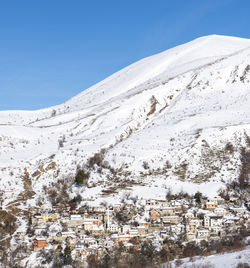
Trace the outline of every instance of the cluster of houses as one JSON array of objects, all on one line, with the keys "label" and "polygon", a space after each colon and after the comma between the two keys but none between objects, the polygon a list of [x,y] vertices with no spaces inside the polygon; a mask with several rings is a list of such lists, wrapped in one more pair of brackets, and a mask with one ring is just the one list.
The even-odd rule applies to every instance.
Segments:
[{"label": "cluster of houses", "polygon": [[[95,254],[100,257],[107,249],[111,249],[119,243],[123,243],[126,250],[136,245],[131,240],[136,237],[138,241],[149,240],[158,248],[162,247],[164,240],[169,239],[179,239],[180,237],[185,241],[200,239],[220,239],[220,237],[226,236],[229,230],[236,232],[244,225],[250,227],[250,203],[246,204],[239,203],[238,199],[226,201],[219,197],[212,199],[201,199],[200,204],[193,200],[191,202],[184,199],[178,200],[147,200],[143,199],[133,200],[128,200],[123,203],[116,203],[109,205],[91,205],[91,202],[78,209],[67,206],[63,208],[53,207],[53,211],[42,211],[37,209],[36,213],[30,216],[30,224],[29,229],[34,230],[30,236],[32,240],[32,250],[36,251],[53,248],[55,250],[62,252],[66,245],[70,246],[73,259],[84,261],[89,254]],[[17,241],[22,240],[29,235],[28,226],[27,229],[17,230],[15,235]]]}]

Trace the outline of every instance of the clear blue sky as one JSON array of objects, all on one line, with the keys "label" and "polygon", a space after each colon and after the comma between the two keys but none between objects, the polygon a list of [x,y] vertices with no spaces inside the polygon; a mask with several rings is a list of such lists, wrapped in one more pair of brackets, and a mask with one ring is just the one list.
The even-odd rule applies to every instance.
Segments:
[{"label": "clear blue sky", "polygon": [[66,0],[0,0],[0,110],[13,109],[37,109],[61,103],[92,85],[124,67],[144,57],[154,54],[204,35],[219,34],[250,38],[250,0]]}]

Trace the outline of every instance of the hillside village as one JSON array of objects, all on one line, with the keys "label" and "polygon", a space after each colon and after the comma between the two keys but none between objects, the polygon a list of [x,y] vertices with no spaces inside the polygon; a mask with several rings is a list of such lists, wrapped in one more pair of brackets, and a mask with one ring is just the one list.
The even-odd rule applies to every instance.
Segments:
[{"label": "hillside village", "polygon": [[[127,197],[128,199],[112,204],[95,204],[95,200],[84,200],[85,206],[77,206],[77,199],[65,206],[55,205],[52,210],[45,210],[38,207],[29,211],[18,220],[23,224],[17,228],[11,239],[12,246],[21,245],[25,248],[25,253],[20,254],[20,267],[24,266],[31,254],[38,254],[49,252],[57,252],[61,259],[65,258],[65,248],[68,252],[69,262],[85,263],[93,261],[93,257],[96,262],[109,252],[121,246],[125,252],[140,248],[145,241],[153,246],[158,253],[172,241],[179,241],[184,245],[192,240],[198,243],[202,241],[219,241],[226,237],[239,234],[244,230],[245,236],[249,234],[250,220],[250,203],[245,203],[232,196],[225,198],[218,196],[212,199],[204,198],[201,193],[196,193],[194,197],[183,194],[183,196],[174,196],[168,195],[165,200],[151,199],[138,199]],[[1,197],[7,198],[15,194],[10,191],[4,193]],[[3,253],[0,258],[2,263],[6,257]],[[0,224],[5,225],[4,220]],[[3,212],[5,207],[1,207]]]},{"label": "hillside village", "polygon": [[58,268],[63,266],[97,268],[143,268],[183,259],[239,250],[249,244],[250,226],[249,180],[250,176],[250,93],[250,39],[211,35],[200,38],[139,61],[114,74],[60,105],[35,111],[0,111],[0,267],[31,268]]}]

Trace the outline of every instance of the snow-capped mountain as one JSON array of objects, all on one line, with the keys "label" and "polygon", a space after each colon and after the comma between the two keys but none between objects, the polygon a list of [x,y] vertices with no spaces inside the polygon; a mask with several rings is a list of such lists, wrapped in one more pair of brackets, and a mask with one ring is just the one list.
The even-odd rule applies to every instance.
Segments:
[{"label": "snow-capped mountain", "polygon": [[[88,188],[81,189],[85,196],[99,198],[108,188],[118,198],[127,190],[138,196],[165,196],[168,187],[173,191],[184,190],[193,194],[198,190],[213,196],[225,183],[238,177],[241,166],[241,148],[248,146],[250,130],[250,40],[232,37],[211,35],[197,39],[188,43],[141,60],[123,69],[60,105],[36,111],[0,111],[0,190],[13,189],[17,195],[29,189],[36,193],[34,198],[45,193],[44,185],[48,187],[57,180],[74,176],[77,168],[84,166],[94,154],[100,152],[101,168],[94,164],[91,168]],[[72,189],[73,193],[80,189]]]}]

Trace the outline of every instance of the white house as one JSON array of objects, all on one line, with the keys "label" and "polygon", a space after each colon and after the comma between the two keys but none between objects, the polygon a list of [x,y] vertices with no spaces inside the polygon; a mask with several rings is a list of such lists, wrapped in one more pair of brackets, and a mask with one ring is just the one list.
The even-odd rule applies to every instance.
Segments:
[{"label": "white house", "polygon": [[209,237],[210,235],[210,231],[206,229],[198,229],[197,232],[197,238],[201,239],[205,239]]}]

